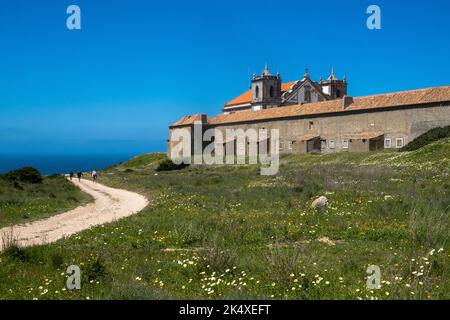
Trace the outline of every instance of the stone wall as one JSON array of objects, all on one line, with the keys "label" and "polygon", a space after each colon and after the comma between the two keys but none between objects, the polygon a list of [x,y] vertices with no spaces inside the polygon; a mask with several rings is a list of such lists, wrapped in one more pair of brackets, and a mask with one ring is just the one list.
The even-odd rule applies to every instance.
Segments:
[{"label": "stone wall", "polygon": [[[371,150],[369,140],[365,142],[351,138],[355,135],[365,132],[384,132],[384,142],[394,148],[406,145],[417,137],[433,128],[450,125],[450,104],[442,105],[376,110],[354,113],[328,115],[324,116],[317,115],[304,118],[295,118],[280,120],[274,120],[223,125],[216,125],[216,128],[221,130],[224,136],[227,129],[266,129],[269,133],[272,128],[280,131],[280,140],[282,147],[281,153],[301,153],[306,152],[306,144],[296,140],[289,149],[289,141],[295,141],[293,137],[298,137],[310,134],[314,134],[320,136],[321,143],[320,150],[325,153],[346,151],[355,152],[363,152]],[[344,141],[348,141],[349,149],[343,149]],[[379,141],[375,145],[380,146]]]}]

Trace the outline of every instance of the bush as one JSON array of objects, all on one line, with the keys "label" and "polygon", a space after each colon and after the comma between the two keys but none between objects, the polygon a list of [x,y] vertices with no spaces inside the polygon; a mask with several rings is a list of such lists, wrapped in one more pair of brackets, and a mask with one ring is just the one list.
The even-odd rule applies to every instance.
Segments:
[{"label": "bush", "polygon": [[160,161],[156,171],[167,171],[180,170],[185,168],[189,166],[188,165],[183,163],[179,164],[177,164],[173,163],[173,161],[169,159],[165,159],[161,161]]},{"label": "bush", "polygon": [[410,151],[414,151],[419,149],[425,146],[441,139],[448,138],[450,137],[450,126],[446,126],[446,127],[437,128],[433,129],[422,135],[417,138],[401,149],[399,150],[402,152]]},{"label": "bush", "polygon": [[4,256],[5,256],[15,261],[22,262],[26,262],[29,260],[29,256],[26,250],[15,245],[11,245],[3,252]]},{"label": "bush", "polygon": [[105,265],[103,261],[100,257],[97,257],[97,258],[93,260],[88,262],[85,268],[84,272],[88,281],[95,280],[96,280],[107,275],[108,273]]},{"label": "bush", "polygon": [[3,176],[8,180],[17,182],[18,181],[25,183],[30,183],[35,184],[42,183],[43,179],[43,178],[39,171],[36,169],[32,167],[25,167],[20,169],[12,171],[11,171]]}]

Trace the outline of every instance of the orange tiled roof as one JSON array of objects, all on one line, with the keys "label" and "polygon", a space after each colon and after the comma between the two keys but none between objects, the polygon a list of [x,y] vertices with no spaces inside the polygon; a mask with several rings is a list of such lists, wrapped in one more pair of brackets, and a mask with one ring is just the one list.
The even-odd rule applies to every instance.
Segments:
[{"label": "orange tiled roof", "polygon": [[210,119],[209,124],[216,125],[240,122],[264,120],[299,116],[314,115],[362,110],[413,105],[423,104],[445,102],[450,101],[450,86],[438,87],[408,91],[354,98],[354,102],[343,110],[342,105],[342,99],[313,103],[275,108],[256,111],[251,110],[227,114],[222,114]]},{"label": "orange tiled roof", "polygon": [[[313,103],[275,108],[256,111],[251,110],[227,114],[220,114],[213,118],[208,118],[208,124],[214,125],[227,124],[250,121],[266,120],[311,115],[317,115],[329,113],[354,111],[403,106],[426,104],[431,103],[450,102],[450,86],[430,88],[408,91],[354,98],[352,104],[344,109],[342,107],[342,99]],[[201,120],[201,114],[189,116],[183,118],[171,126],[181,126],[188,125]]]},{"label": "orange tiled roof", "polygon": [[303,141],[308,141],[316,139],[321,137],[317,134],[309,133],[311,134],[306,134],[301,136],[297,136],[291,137],[292,140]]},{"label": "orange tiled roof", "polygon": [[[252,92],[253,91],[249,90],[244,93],[229,102],[225,104],[225,107],[230,106],[249,103],[252,101]],[[288,91],[297,81],[282,84],[281,88],[282,92]]]},{"label": "orange tiled roof", "polygon": [[[196,114],[194,115],[186,116],[181,119],[172,125],[175,126],[181,126],[194,124],[194,122],[203,120],[202,119],[202,114]],[[210,119],[208,116],[208,121],[210,121]]]},{"label": "orange tiled roof", "polygon": [[384,135],[384,132],[364,132],[357,134],[353,134],[349,136],[349,138],[357,140],[361,140],[365,139],[369,140],[370,139],[378,138]]}]

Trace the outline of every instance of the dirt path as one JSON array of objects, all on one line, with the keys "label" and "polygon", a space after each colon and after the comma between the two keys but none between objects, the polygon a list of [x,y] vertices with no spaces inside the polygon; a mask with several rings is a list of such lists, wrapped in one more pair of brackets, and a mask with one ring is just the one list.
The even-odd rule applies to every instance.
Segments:
[{"label": "dirt path", "polygon": [[52,217],[26,224],[0,229],[0,251],[3,250],[5,240],[10,242],[11,234],[17,245],[24,247],[54,242],[62,238],[82,231],[94,226],[105,224],[134,214],[145,208],[149,203],[145,197],[129,191],[111,188],[100,184],[94,184],[90,181],[82,179],[80,183],[75,178],[72,182],[83,191],[91,195],[95,200],[94,202],[86,205]]}]

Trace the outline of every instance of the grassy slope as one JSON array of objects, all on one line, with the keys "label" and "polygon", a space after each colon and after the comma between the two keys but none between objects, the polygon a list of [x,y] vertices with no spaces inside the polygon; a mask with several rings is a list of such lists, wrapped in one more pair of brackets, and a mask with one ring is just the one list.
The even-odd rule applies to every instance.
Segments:
[{"label": "grassy slope", "polygon": [[52,176],[44,179],[43,183],[37,184],[19,183],[15,187],[14,183],[0,178],[0,227],[8,226],[20,223],[27,223],[35,220],[44,218],[73,208],[93,200],[90,196],[82,192],[63,177],[59,176]]},{"label": "grassy slope", "polygon": [[[365,154],[308,155],[283,157],[279,176],[261,177],[257,166],[207,167],[194,167],[177,172],[155,173],[156,162],[161,156],[145,156],[111,169],[102,176],[102,182],[112,186],[138,191],[152,199],[152,205],[140,214],[112,224],[90,230],[52,245],[27,249],[22,252],[0,256],[0,297],[36,299],[131,298],[153,299],[170,298],[206,298],[348,299],[449,299],[450,285],[449,243],[450,140],[445,140],[411,153],[388,152]],[[65,280],[64,269],[71,264],[81,265],[83,275],[83,289],[75,292],[63,291]],[[371,264],[380,265],[383,282],[381,290],[366,290],[365,270]],[[315,212],[308,207],[314,198],[325,193],[331,205],[327,212]],[[318,240],[326,236],[334,245]],[[388,194],[393,199],[384,200]]]}]

